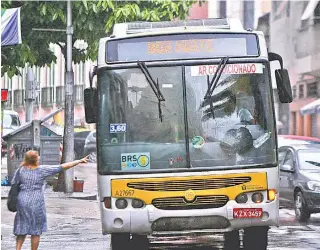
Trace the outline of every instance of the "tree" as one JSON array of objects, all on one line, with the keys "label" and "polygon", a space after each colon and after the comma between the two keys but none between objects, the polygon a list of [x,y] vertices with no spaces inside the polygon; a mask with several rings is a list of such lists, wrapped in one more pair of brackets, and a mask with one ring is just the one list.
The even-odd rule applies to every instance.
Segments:
[{"label": "tree", "polygon": [[[177,1],[171,0],[127,1],[107,0],[101,0],[93,1],[83,0],[83,1],[73,1],[73,26],[74,30],[73,39],[73,43],[77,40],[84,40],[88,45],[87,49],[83,50],[73,47],[73,62],[78,63],[89,59],[94,61],[97,57],[97,53],[99,38],[106,36],[110,34],[115,23],[135,21],[160,21],[178,19],[184,19],[187,15],[190,7],[196,1],[186,0]],[[59,45],[64,55],[66,50],[66,36],[65,32],[57,32],[35,31],[34,28],[53,29],[65,29],[66,25],[66,2],[56,1],[52,2],[42,1],[8,1],[1,1],[1,8],[10,8],[21,6],[21,20],[22,44],[13,46],[2,47],[1,59],[2,61],[1,76],[7,73],[10,78],[20,73],[19,68],[24,67],[27,63],[31,66],[41,66],[49,65],[56,62],[56,57],[49,47],[50,43]]]}]

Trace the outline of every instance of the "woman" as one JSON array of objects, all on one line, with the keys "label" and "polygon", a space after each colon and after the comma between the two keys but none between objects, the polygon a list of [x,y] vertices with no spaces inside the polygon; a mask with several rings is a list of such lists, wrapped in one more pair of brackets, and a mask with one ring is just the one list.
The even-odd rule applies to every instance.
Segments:
[{"label": "woman", "polygon": [[[73,167],[81,163],[88,163],[88,156],[80,160],[75,161],[54,166],[40,166],[39,163],[40,158],[37,151],[29,151],[25,153],[24,160],[21,164],[21,166],[15,173],[12,180],[12,184],[19,182],[20,184],[20,191],[18,196],[17,211],[14,222],[14,233],[17,237],[16,250],[21,250],[24,241],[27,235],[31,235],[31,246],[32,250],[37,250],[40,242],[40,235],[47,230],[47,223],[43,187],[45,179],[50,176]],[[19,173],[17,178],[17,172]]]}]

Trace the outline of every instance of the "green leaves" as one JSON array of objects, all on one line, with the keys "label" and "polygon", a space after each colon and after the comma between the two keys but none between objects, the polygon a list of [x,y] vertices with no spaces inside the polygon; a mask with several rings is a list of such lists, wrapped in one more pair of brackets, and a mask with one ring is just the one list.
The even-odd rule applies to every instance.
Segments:
[{"label": "green leaves", "polygon": [[[114,23],[137,21],[161,21],[172,20],[176,18],[185,18],[190,7],[196,1],[182,0],[178,1],[174,0],[123,1],[111,0],[97,0],[95,1],[84,0],[80,1],[72,1],[72,15],[74,31],[73,36],[74,40],[84,40],[88,45],[87,50],[82,50],[73,48],[73,60],[75,64],[86,60],[96,60],[97,56],[99,39],[111,34]],[[40,31],[34,31],[33,28],[54,29],[66,29],[66,11],[67,3],[64,1],[22,1],[21,16],[22,44],[19,45],[2,48],[1,59],[2,63],[1,74],[8,73],[9,78],[19,73],[19,68],[24,67],[27,62],[31,65],[41,66],[48,65],[56,61],[56,57],[49,47],[50,43],[56,44],[60,44],[62,51],[65,51],[66,37],[66,32]],[[15,7],[15,2],[7,1],[1,1],[1,8]]]}]

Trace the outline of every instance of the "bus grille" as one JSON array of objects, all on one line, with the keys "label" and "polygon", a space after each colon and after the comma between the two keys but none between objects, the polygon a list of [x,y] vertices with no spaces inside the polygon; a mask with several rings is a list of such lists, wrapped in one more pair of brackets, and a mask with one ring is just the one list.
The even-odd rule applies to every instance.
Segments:
[{"label": "bus grille", "polygon": [[183,210],[192,209],[203,209],[216,208],[223,207],[227,203],[229,199],[227,196],[221,195],[214,195],[212,196],[197,196],[193,202],[190,202],[186,201],[184,197],[178,197],[158,198],[153,200],[152,203],[156,208],[166,210],[174,210],[185,209]]},{"label": "bus grille", "polygon": [[232,178],[216,178],[204,179],[182,180],[161,181],[143,182],[133,182],[126,184],[130,188],[148,191],[185,191],[190,189],[194,190],[198,190],[217,189],[235,186],[244,184],[251,181],[251,177],[234,177]]}]

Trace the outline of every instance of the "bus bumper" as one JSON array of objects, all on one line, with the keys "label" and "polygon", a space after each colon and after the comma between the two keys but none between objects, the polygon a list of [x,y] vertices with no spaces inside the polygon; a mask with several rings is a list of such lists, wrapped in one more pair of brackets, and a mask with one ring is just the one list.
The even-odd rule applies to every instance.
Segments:
[{"label": "bus bumper", "polygon": [[[101,207],[102,230],[103,234],[118,233],[134,233],[138,234],[167,233],[174,233],[178,234],[184,231],[204,231],[208,230],[216,232],[225,232],[255,226],[279,226],[279,196],[274,201],[269,203],[251,204],[239,204],[232,200],[228,202],[225,206],[220,208],[191,210],[163,210],[155,208],[152,204],[140,209],[127,208],[122,210],[118,209],[105,209],[103,202],[100,203]],[[262,208],[263,214],[262,218],[253,218],[255,219],[243,218],[239,219],[233,217],[233,208]]]}]

